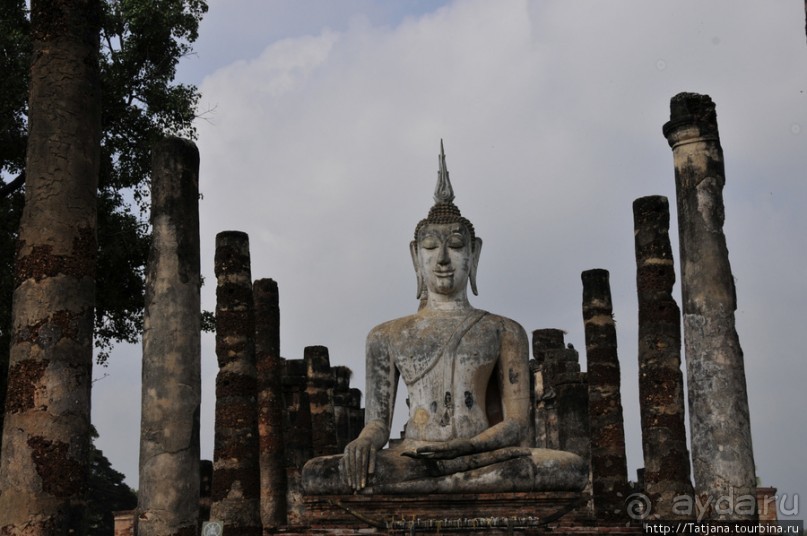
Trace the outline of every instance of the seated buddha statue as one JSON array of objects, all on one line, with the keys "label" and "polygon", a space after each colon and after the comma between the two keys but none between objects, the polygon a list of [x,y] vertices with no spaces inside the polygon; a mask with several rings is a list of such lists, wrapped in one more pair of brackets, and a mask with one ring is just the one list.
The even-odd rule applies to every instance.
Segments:
[{"label": "seated buddha statue", "polygon": [[[462,216],[455,203],[442,145],[435,202],[427,217],[417,224],[410,250],[416,273],[420,308],[415,314],[380,324],[370,331],[366,345],[366,392],[365,425],[357,438],[346,446],[343,454],[314,458],[303,467],[303,488],[308,495],[361,493],[374,494],[471,493],[519,491],[579,491],[585,486],[588,476],[588,463],[574,453],[530,447],[530,379],[528,365],[528,338],[523,328],[515,321],[472,307],[467,296],[468,284],[477,295],[476,273],[482,245],[471,222]],[[399,380],[407,388],[409,413],[403,438],[387,448]]]}]

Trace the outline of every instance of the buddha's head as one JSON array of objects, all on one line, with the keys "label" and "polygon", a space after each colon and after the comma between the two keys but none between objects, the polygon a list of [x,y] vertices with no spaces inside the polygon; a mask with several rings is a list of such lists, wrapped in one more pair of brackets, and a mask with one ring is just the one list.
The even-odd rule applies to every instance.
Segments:
[{"label": "buddha's head", "polygon": [[434,196],[435,204],[430,210],[428,216],[417,224],[414,239],[410,244],[410,250],[417,275],[418,287],[418,298],[422,299],[427,291],[431,293],[453,296],[465,293],[469,280],[474,294],[477,295],[476,274],[482,243],[481,238],[476,237],[473,224],[461,215],[460,211],[453,202],[454,196],[445,162],[442,140],[439,161],[438,181]]}]

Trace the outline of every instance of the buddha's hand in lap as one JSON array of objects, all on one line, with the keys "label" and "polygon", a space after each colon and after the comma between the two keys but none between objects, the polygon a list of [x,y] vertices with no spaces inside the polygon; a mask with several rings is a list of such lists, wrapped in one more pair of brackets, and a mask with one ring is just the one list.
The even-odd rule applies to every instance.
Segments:
[{"label": "buddha's hand in lap", "polygon": [[466,439],[454,439],[443,442],[436,442],[420,446],[415,451],[403,451],[402,455],[417,459],[434,459],[438,460],[453,459],[465,455],[474,453],[476,450],[470,440]]},{"label": "buddha's hand in lap", "polygon": [[344,451],[344,455],[340,461],[340,473],[345,481],[353,490],[358,491],[366,487],[369,474],[373,474],[375,470],[376,449],[370,439],[359,437],[347,445]]}]

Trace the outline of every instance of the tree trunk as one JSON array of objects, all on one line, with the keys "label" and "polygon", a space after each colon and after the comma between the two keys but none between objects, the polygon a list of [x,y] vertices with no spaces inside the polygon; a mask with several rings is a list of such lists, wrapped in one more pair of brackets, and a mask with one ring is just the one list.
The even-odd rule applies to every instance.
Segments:
[{"label": "tree trunk", "polygon": [[29,109],[29,137],[26,168],[26,202],[20,227],[15,269],[9,377],[0,472],[0,533],[33,535],[80,533],[85,525],[85,496],[89,463],[90,399],[96,244],[96,193],[101,135],[98,60],[100,9],[99,0],[32,0],[31,7],[33,47]]}]

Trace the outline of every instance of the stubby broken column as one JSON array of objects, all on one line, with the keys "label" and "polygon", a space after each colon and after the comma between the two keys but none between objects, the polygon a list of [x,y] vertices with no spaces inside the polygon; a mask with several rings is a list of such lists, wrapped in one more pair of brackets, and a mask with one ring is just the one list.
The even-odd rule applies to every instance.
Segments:
[{"label": "stubby broken column", "polygon": [[304,360],[306,365],[307,387],[311,415],[313,456],[320,456],[338,453],[333,397],[335,378],[330,365],[328,349],[323,346],[309,346],[304,349]]},{"label": "stubby broken column", "polygon": [[306,362],[302,359],[283,360],[283,372],[282,377],[284,404],[285,408],[284,417],[285,461],[287,480],[287,519],[289,525],[298,525],[304,522],[304,508],[301,477],[301,470],[305,463],[313,456],[312,439],[312,419],[307,390]]},{"label": "stubby broken column", "polygon": [[657,519],[677,519],[682,516],[673,508],[676,497],[692,497],[689,455],[686,442],[683,376],[681,370],[681,358],[680,311],[672,293],[675,277],[672,252],[669,237],[669,208],[667,198],[662,196],[651,196],[637,199],[633,202],[639,324],[638,331],[639,389],[644,463],[644,492],[650,500],[651,508],[650,515]]},{"label": "stubby broken column", "polygon": [[586,374],[580,371],[578,352],[571,345],[567,346],[564,342],[564,334],[562,330],[549,328],[532,331],[533,354],[538,370],[532,373],[537,388],[533,391],[542,395],[535,400],[536,414],[536,438],[545,437],[545,447],[572,452],[588,460],[590,456],[590,440],[588,406],[588,388]]},{"label": "stubby broken column", "polygon": [[589,410],[591,441],[591,467],[593,483],[593,499],[597,520],[619,520],[625,518],[625,503],[627,488],[627,469],[624,428],[620,389],[620,369],[608,271],[600,268],[582,272],[583,294],[583,314],[585,333],[589,395]]},{"label": "stubby broken column", "polygon": [[724,210],[722,191],[725,181],[722,149],[720,144],[714,102],[706,95],[681,93],[671,99],[671,120],[663,126],[663,132],[672,148],[675,168],[683,303],[684,338],[688,385],[693,467],[697,495],[711,504],[723,504],[732,496],[733,508],[709,511],[705,519],[742,520],[754,519],[755,473],[743,355],[735,327],[736,295],[723,228]]},{"label": "stubby broken column", "polygon": [[355,396],[353,391],[350,387],[350,380],[353,372],[346,366],[335,366],[332,369],[334,380],[333,397],[334,417],[336,440],[336,446],[337,452],[341,452],[349,442],[356,438],[360,430],[354,430],[351,417],[352,411],[355,407]]},{"label": "stubby broken column", "polygon": [[220,369],[216,379],[216,394],[214,448],[214,467],[211,498],[211,520],[224,521],[225,533],[232,535],[260,535],[262,531],[260,516],[260,472],[258,458],[257,396],[255,356],[255,330],[248,236],[244,232],[226,231],[216,235],[215,272],[217,278],[216,333],[216,353]]},{"label": "stubby broken column", "polygon": [[152,240],[146,275],[143,342],[140,454],[138,505],[138,533],[143,536],[152,535],[195,534],[198,529],[200,485],[199,481],[200,459],[199,414],[201,395],[200,304],[200,264],[198,186],[199,152],[191,141],[172,137],[162,141],[154,148],[152,164],[151,209]]},{"label": "stubby broken column", "polygon": [[260,476],[261,486],[261,520],[264,528],[274,528],[286,524],[286,474],[283,427],[282,364],[280,353],[280,317],[278,287],[273,279],[259,279],[254,282],[253,288],[255,315],[255,348],[256,356]]}]

